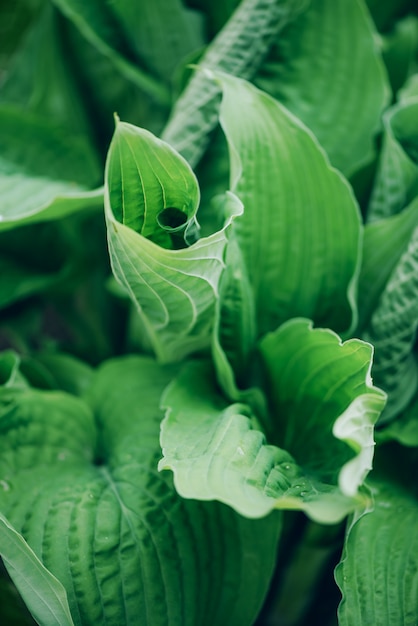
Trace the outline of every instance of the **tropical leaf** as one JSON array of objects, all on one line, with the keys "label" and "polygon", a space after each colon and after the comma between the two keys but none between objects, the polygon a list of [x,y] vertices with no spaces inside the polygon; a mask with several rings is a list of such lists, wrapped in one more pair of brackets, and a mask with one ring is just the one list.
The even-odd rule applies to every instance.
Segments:
[{"label": "tropical leaf", "polygon": [[205,362],[192,362],[186,365],[164,393],[162,405],[167,409],[161,432],[162,459],[158,468],[173,470],[176,490],[184,497],[223,501],[247,517],[261,517],[276,508],[302,510],[315,520],[327,523],[339,521],[363,499],[358,490],[371,466],[373,454],[373,425],[384,405],[384,393],[371,386],[370,375],[371,346],[356,340],[342,344],[335,334],[326,330],[311,330],[308,320],[289,321],[261,342],[261,351],[273,398],[269,425],[270,437],[267,441],[256,415],[249,406],[241,403],[231,404],[220,394],[211,365]]},{"label": "tropical leaf", "polygon": [[[373,159],[375,134],[379,131],[382,111],[389,103],[390,91],[380,52],[376,44],[375,32],[362,0],[316,0],[310,3],[309,8],[284,30],[275,42],[255,81],[258,86],[276,98],[310,128],[326,151],[332,164],[348,176]],[[369,89],[364,89],[366,83]]]},{"label": "tropical leaf", "polygon": [[161,137],[184,156],[193,167],[198,163],[208,145],[210,132],[214,129],[218,121],[219,99],[220,91],[218,85],[210,80],[205,70],[221,70],[243,78],[252,79],[268,51],[272,41],[288,22],[296,16],[306,5],[306,0],[243,0],[239,5],[227,23],[210,44],[199,63],[199,69],[193,75],[183,93],[176,101],[169,120]]},{"label": "tropical leaf", "polygon": [[388,392],[388,404],[382,417],[382,421],[390,420],[404,409],[416,392],[418,385],[418,365],[412,351],[414,347],[418,320],[418,227],[416,227],[411,237],[407,250],[403,253],[392,274],[373,314],[369,325],[363,336],[375,346],[375,356],[373,368],[373,375],[376,383]]},{"label": "tropical leaf", "polygon": [[353,293],[358,270],[361,230],[359,212],[351,190],[341,175],[331,167],[323,151],[309,130],[285,108],[272,98],[243,80],[222,74],[215,74],[223,89],[220,121],[228,142],[230,154],[231,188],[244,203],[244,215],[234,223],[233,229],[244,258],[255,300],[259,335],[275,329],[282,321],[297,316],[307,316],[320,325],[328,326],[340,332],[348,330],[356,316]]},{"label": "tropical leaf", "polygon": [[[172,369],[163,368],[147,357],[126,357],[103,365],[96,375],[86,401],[62,392],[8,387],[1,390],[0,507],[44,564],[65,587],[74,625],[102,623],[166,626],[252,625],[265,595],[275,562],[275,550],[281,518],[275,515],[256,523],[241,518],[224,506],[183,501],[175,493],[169,479],[155,472],[161,414],[158,405],[160,394],[172,375]],[[254,581],[254,567],[259,574]]]},{"label": "tropical leaf", "polygon": [[[110,254],[114,275],[126,289],[137,306],[148,340],[159,359],[166,361],[179,360],[189,353],[208,347],[210,343],[219,281],[224,265],[224,251],[227,240],[227,230],[233,218],[243,210],[236,196],[229,193],[222,199],[223,227],[219,231],[196,242],[188,248],[172,250],[159,247],[155,241],[168,245],[173,242],[173,235],[185,245],[184,238],[188,239],[196,225],[194,217],[199,199],[198,183],[187,162],[168,145],[145,131],[126,124],[118,124],[115,140],[110,149],[106,169],[106,191],[105,206]],[[168,210],[174,213],[174,222],[165,222]],[[133,226],[137,232],[125,224]]]},{"label": "tropical leaf", "polygon": [[418,121],[418,97],[411,97],[403,100],[389,109],[383,118],[384,126],[383,143],[374,186],[367,214],[368,221],[374,221],[400,212],[418,194],[418,147],[416,129]]}]

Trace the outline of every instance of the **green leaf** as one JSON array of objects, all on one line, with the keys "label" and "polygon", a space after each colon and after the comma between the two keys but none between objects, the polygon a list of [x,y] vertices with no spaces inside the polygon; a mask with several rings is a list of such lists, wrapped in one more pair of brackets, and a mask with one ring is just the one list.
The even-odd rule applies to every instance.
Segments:
[{"label": "green leaf", "polygon": [[418,139],[416,130],[418,121],[418,97],[411,97],[400,102],[389,109],[383,118],[384,126],[383,143],[375,183],[368,210],[367,217],[368,221],[374,221],[400,212],[418,194]]},{"label": "green leaf", "polygon": [[392,274],[373,314],[369,325],[363,336],[375,346],[375,357],[373,369],[373,375],[376,383],[388,392],[388,403],[381,421],[390,420],[406,407],[418,388],[418,366],[413,351],[418,323],[418,226],[412,234],[407,250],[403,253]]},{"label": "green leaf", "polygon": [[102,623],[163,626],[228,626],[252,626],[266,593],[275,563],[276,545],[282,522],[276,514],[256,523],[245,520],[219,504],[183,501],[176,494],[169,479],[156,472],[160,418],[159,398],[173,371],[146,357],[125,357],[104,364],[98,371],[84,401],[61,392],[8,389],[1,390],[2,408],[0,416],[0,509],[23,535],[34,552],[65,587],[75,625]]},{"label": "green leaf", "polygon": [[30,222],[56,219],[77,211],[97,209],[102,205],[102,190],[89,191],[98,183],[99,172],[98,164],[92,157],[90,149],[80,137],[74,137],[68,132],[41,118],[4,106],[0,110],[0,133],[2,137],[2,151],[0,159],[0,190],[2,201],[0,220],[0,229],[9,229],[17,225],[26,224]]},{"label": "green leaf", "polygon": [[[24,40],[6,73],[4,82],[1,87],[0,99],[2,103],[12,104],[16,107],[46,120],[51,120],[73,134],[83,137],[86,149],[90,149],[92,159],[97,158],[94,151],[91,129],[82,100],[80,91],[72,73],[68,58],[67,40],[63,32],[62,17],[52,4],[43,2],[42,10]],[[88,137],[91,145],[86,141]]]},{"label": "green leaf", "polygon": [[0,512],[0,554],[7,569],[15,584],[36,621],[43,626],[70,626],[74,625],[70,612],[64,587],[44,566],[22,537],[10,524]]},{"label": "green leaf", "polygon": [[152,241],[168,248],[172,247],[172,234],[185,233],[193,225],[200,198],[198,183],[189,165],[170,146],[143,129],[116,120],[116,128],[108,154],[106,169],[107,192],[112,213],[116,220]]},{"label": "green leaf", "polygon": [[400,443],[404,446],[413,447],[418,447],[418,394],[417,392],[405,410],[394,420],[388,423],[384,428],[377,431],[377,439],[378,443],[390,441],[396,441]]},{"label": "green leaf", "polygon": [[[227,230],[233,218],[242,211],[242,205],[232,193],[226,194],[222,201],[223,227],[212,235],[201,239],[186,249],[170,250],[160,247],[150,239],[168,244],[176,230],[161,223],[161,217],[166,209],[173,206],[184,215],[182,226],[186,239],[195,221],[194,216],[199,198],[198,184],[187,162],[169,146],[146,131],[126,124],[120,124],[116,141],[111,147],[107,164],[105,207],[110,255],[115,277],[126,289],[137,306],[147,339],[158,358],[164,361],[179,360],[191,352],[208,347],[210,343],[219,281],[224,265],[223,257],[227,238]],[[124,154],[121,168],[121,149],[129,155]],[[137,233],[126,223],[136,228]]]},{"label": "green leaf", "polygon": [[80,0],[54,0],[54,2],[67,18],[73,22],[87,40],[91,43],[103,54],[108,57],[119,71],[128,79],[151,97],[158,103],[168,106],[170,101],[169,92],[166,86],[162,82],[140,67],[140,60],[136,56],[116,15],[112,5],[103,6],[99,0],[94,0],[87,3]]},{"label": "green leaf", "polygon": [[244,203],[244,215],[234,223],[233,229],[245,261],[255,299],[259,334],[273,330],[283,321],[296,316],[307,316],[317,323],[343,332],[351,326],[356,315],[353,293],[358,270],[361,228],[358,208],[350,188],[344,178],[331,167],[323,151],[310,131],[286,109],[272,98],[244,81],[222,74],[216,74],[223,90],[220,120],[229,145],[231,170],[231,189]]},{"label": "green leaf", "polygon": [[171,85],[173,73],[181,60],[204,45],[202,22],[198,13],[186,8],[181,0],[142,0],[136,3],[129,0],[121,0],[109,5],[123,29],[127,41],[141,63],[150,73],[158,76],[166,82]]},{"label": "green leaf", "polygon": [[364,231],[362,263],[359,279],[358,291],[359,317],[357,332],[362,331],[369,321],[387,282],[404,252],[407,248],[413,231],[418,227],[418,198],[398,214],[367,224]]},{"label": "green leaf", "polygon": [[413,74],[414,68],[416,50],[418,50],[418,18],[409,14],[408,16],[396,23],[394,29],[384,38],[383,49],[383,56],[389,75],[394,93],[398,92],[405,82],[408,77]]},{"label": "green leaf", "polygon": [[348,529],[343,558],[336,571],[336,580],[343,594],[343,600],[340,606],[338,618],[340,626],[350,626],[354,624],[414,624],[416,620],[418,585],[418,546],[416,530],[418,522],[418,504],[416,498],[400,489],[399,485],[376,483],[373,487],[375,505],[373,511],[355,520]]},{"label": "green leaf", "polygon": [[315,520],[326,523],[339,521],[363,499],[358,490],[371,466],[373,454],[373,427],[384,404],[385,394],[371,386],[370,373],[371,347],[357,340],[341,343],[337,335],[328,330],[313,330],[307,320],[294,320],[281,326],[277,332],[266,337],[260,345],[272,399],[268,442],[253,409],[242,403],[230,404],[219,392],[211,365],[205,362],[193,362],[186,365],[164,393],[162,404],[167,410],[161,432],[163,456],[158,468],[173,470],[176,490],[184,497],[206,500],[216,499],[226,503],[247,517],[261,517],[276,508],[302,510]]},{"label": "green leaf", "polygon": [[181,96],[177,99],[162,137],[186,158],[193,167],[197,164],[207,147],[210,133],[215,127],[218,121],[219,99],[219,86],[209,79],[205,70],[221,70],[236,76],[250,79],[255,75],[273,40],[286,24],[298,14],[306,5],[306,0],[243,0],[239,5],[227,23],[210,44],[199,63],[199,69],[193,75]]},{"label": "green leaf", "polygon": [[277,99],[310,128],[326,151],[332,164],[348,176],[370,161],[375,153],[374,138],[379,129],[382,112],[389,102],[390,91],[379,49],[377,48],[374,29],[365,9],[363,0],[315,0],[304,13],[281,33],[256,78],[256,84]]}]

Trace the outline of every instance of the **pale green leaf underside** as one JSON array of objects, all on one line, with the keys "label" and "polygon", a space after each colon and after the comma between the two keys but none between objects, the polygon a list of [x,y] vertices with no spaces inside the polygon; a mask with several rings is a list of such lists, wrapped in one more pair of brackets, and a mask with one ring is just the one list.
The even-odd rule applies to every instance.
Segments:
[{"label": "pale green leaf underside", "polygon": [[296,16],[306,5],[306,0],[243,0],[227,23],[210,44],[199,64],[199,71],[195,72],[184,91],[176,102],[168,123],[163,133],[163,139],[169,143],[185,157],[193,167],[197,164],[205,150],[209,140],[209,135],[218,122],[219,98],[219,86],[212,82],[203,70],[221,70],[236,76],[251,79],[258,69],[273,40],[288,22]]},{"label": "pale green leaf underside", "polygon": [[385,420],[391,419],[407,406],[417,389],[418,385],[418,366],[413,353],[418,322],[418,226],[412,234],[408,247],[402,255],[389,279],[385,289],[373,314],[369,325],[364,335],[366,339],[371,341],[375,347],[375,359],[373,369],[373,375],[377,383],[388,392],[388,404],[382,417]]},{"label": "pale green leaf underside", "polygon": [[418,194],[418,138],[417,134],[418,118],[418,96],[407,98],[390,108],[384,117],[384,133],[381,153],[375,183],[368,210],[367,218],[371,222],[400,212]]},{"label": "pale green leaf underside", "polygon": [[74,626],[72,620],[64,587],[44,566],[22,537],[10,524],[0,512],[0,555],[11,577],[35,620],[43,626]]},{"label": "pale green leaf underside", "polygon": [[373,511],[363,516],[349,529],[346,541],[344,557],[336,572],[336,578],[343,594],[343,600],[339,609],[339,625],[344,626],[351,626],[359,624],[380,624],[384,625],[401,624],[415,625],[417,617],[418,587],[418,542],[416,529],[418,524],[418,503],[411,494],[403,493],[398,486],[379,484],[373,489],[375,502]]},{"label": "pale green leaf underside", "polygon": [[[163,626],[251,626],[265,596],[274,565],[280,521],[276,516],[252,524],[221,505],[181,501],[168,480],[156,471],[159,425],[161,417],[158,402],[163,388],[171,378],[172,370],[158,366],[153,360],[141,357],[127,357],[102,365],[88,393],[88,404],[65,393],[30,390],[20,392],[9,388],[1,391],[5,403],[0,418],[0,509],[23,535],[35,553],[66,588],[75,625],[102,623]],[[253,566],[261,573],[254,581]]]},{"label": "pale green leaf underside", "polygon": [[[228,504],[247,517],[261,517],[275,508],[303,510],[314,519],[324,522],[336,522],[358,503],[358,489],[371,467],[373,452],[373,426],[384,403],[384,394],[371,387],[369,379],[370,348],[361,342],[341,344],[338,337],[329,331],[313,331],[306,320],[295,320],[282,326],[276,334],[265,339],[262,348],[267,370],[282,397],[276,399],[277,413],[272,409],[271,421],[274,429],[281,417],[288,432],[282,435],[274,433],[275,446],[268,444],[256,418],[248,406],[241,404],[230,405],[219,393],[211,366],[203,361],[185,365],[178,378],[165,391],[162,402],[168,412],[162,424],[161,441],[163,456],[158,468],[173,470],[176,489],[184,498],[217,499]],[[299,449],[297,462],[292,450],[295,444],[286,445],[289,433],[298,430],[304,439],[304,451]],[[305,404],[310,406],[311,414],[299,416],[307,419],[307,427],[299,423],[297,411]],[[287,398],[278,373],[280,368],[294,394]],[[343,371],[345,379],[336,384],[332,370],[334,366]],[[329,353],[324,366],[320,356],[324,351]],[[329,391],[326,404],[322,398]],[[359,355],[355,353],[362,350],[368,354]]]},{"label": "pale green leaf underside", "polygon": [[313,135],[300,121],[275,100],[248,83],[228,75],[218,73],[214,75],[220,83],[223,91],[220,120],[229,145],[231,169],[231,188],[244,203],[244,216],[234,223],[234,231],[246,263],[249,277],[254,293],[260,335],[275,329],[282,321],[297,316],[309,317],[319,324],[341,332],[348,329],[356,316],[353,291],[358,269],[361,228],[358,208],[351,190],[343,177],[331,167],[322,149]]},{"label": "pale green leaf underside", "polygon": [[256,79],[256,84],[276,98],[298,117],[312,130],[327,153],[332,164],[348,176],[374,156],[374,137],[379,129],[381,113],[389,101],[389,87],[381,56],[376,44],[375,31],[365,9],[363,0],[314,0],[304,13],[281,33]]}]

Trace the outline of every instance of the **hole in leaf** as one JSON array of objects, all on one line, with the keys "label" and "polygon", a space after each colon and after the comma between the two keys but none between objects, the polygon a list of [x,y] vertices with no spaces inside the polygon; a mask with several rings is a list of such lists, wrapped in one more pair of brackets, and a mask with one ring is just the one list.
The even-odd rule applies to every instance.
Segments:
[{"label": "hole in leaf", "polygon": [[175,207],[167,207],[160,212],[157,217],[157,220],[160,226],[165,229],[171,231],[180,229],[186,225],[188,219],[186,213]]}]

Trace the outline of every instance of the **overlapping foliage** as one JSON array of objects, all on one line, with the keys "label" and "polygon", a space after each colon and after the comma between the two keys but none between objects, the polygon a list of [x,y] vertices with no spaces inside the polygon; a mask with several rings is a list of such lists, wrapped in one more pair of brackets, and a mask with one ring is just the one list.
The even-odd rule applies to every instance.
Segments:
[{"label": "overlapping foliage", "polygon": [[0,619],[8,624],[195,626],[273,624],[405,624],[418,620],[417,494],[414,482],[418,441],[418,376],[416,346],[418,311],[418,16],[413,2],[348,0],[134,1],[20,0],[13,9],[0,8],[8,32],[1,43],[0,134],[0,553],[4,566],[0,574]]}]

